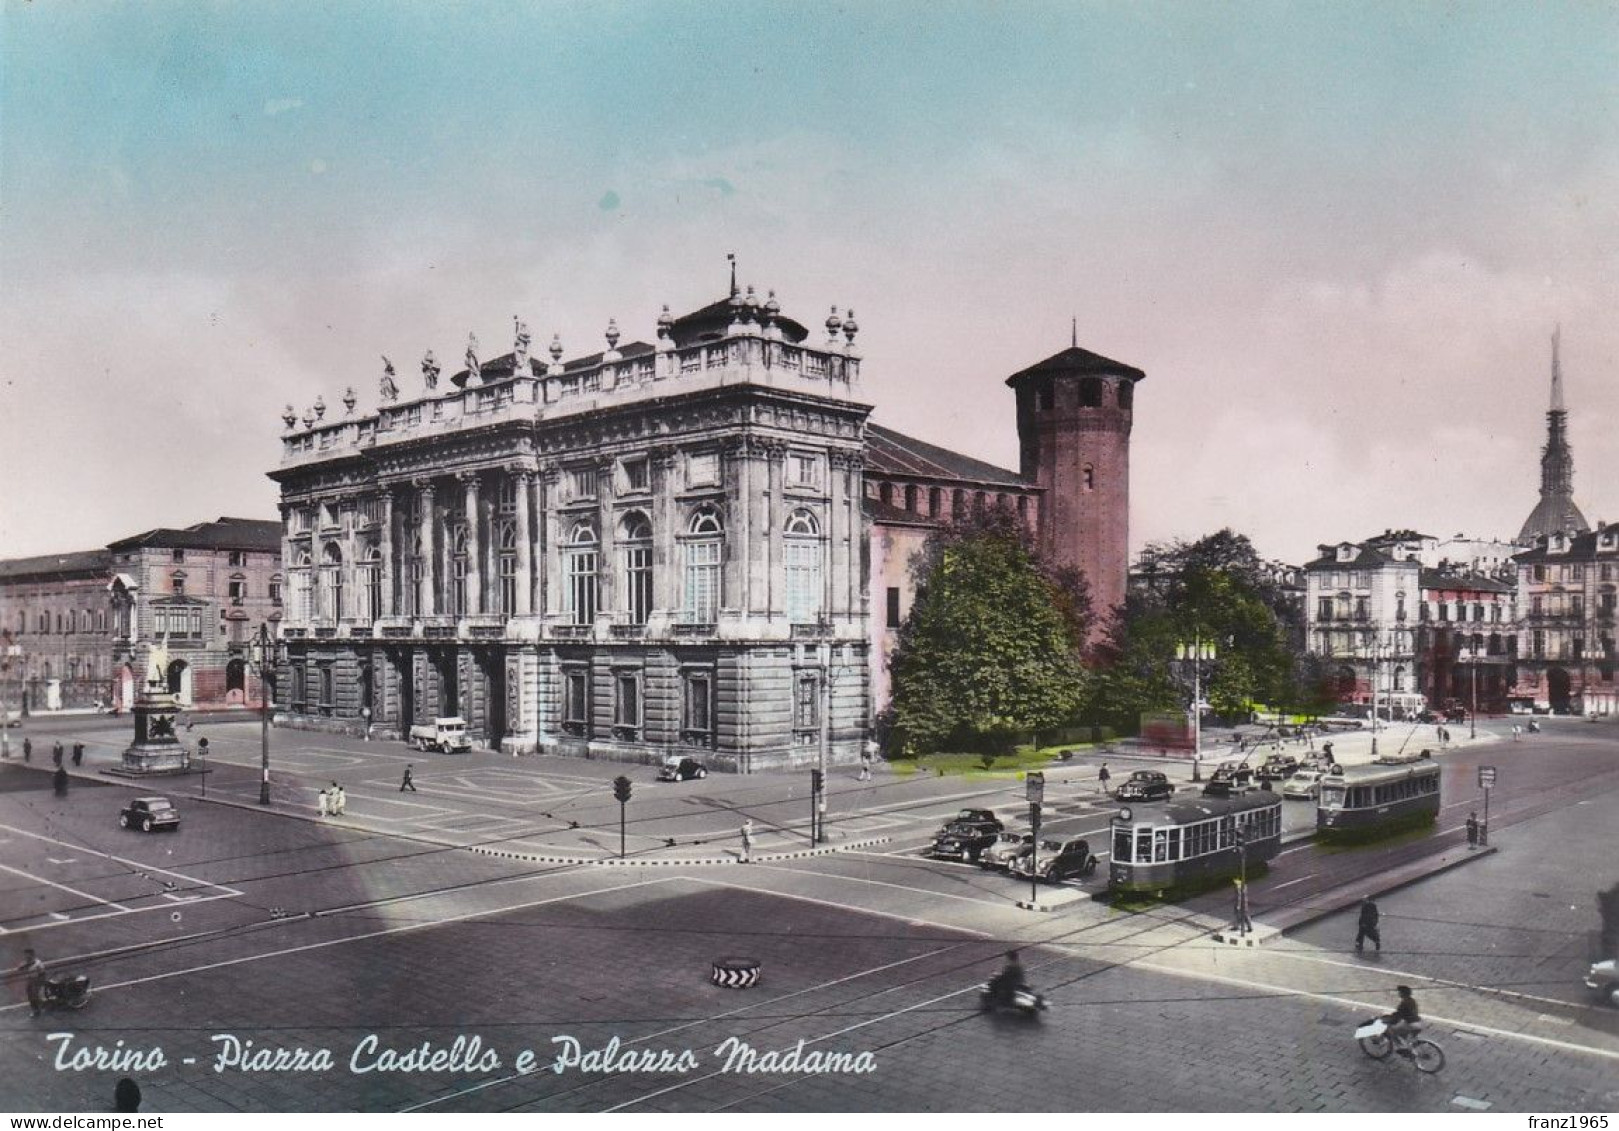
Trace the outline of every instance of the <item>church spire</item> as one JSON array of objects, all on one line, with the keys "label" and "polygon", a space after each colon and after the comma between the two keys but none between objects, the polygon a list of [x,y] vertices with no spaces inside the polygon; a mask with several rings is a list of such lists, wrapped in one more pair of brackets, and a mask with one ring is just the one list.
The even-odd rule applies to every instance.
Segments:
[{"label": "church spire", "polygon": [[1519,542],[1528,543],[1554,533],[1582,533],[1590,529],[1572,496],[1573,457],[1566,433],[1567,414],[1564,403],[1560,357],[1560,324],[1552,336],[1552,364],[1550,406],[1547,415],[1547,441],[1542,451],[1540,499],[1523,526],[1519,536]]}]

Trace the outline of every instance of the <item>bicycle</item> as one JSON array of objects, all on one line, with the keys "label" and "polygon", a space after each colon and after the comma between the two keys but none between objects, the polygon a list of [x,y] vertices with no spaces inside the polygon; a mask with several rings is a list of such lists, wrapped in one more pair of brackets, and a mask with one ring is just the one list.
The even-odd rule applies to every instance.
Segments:
[{"label": "bicycle", "polygon": [[1438,1073],[1445,1066],[1445,1055],[1441,1047],[1431,1040],[1416,1036],[1424,1027],[1419,1023],[1411,1025],[1411,1036],[1390,1036],[1387,1031],[1388,1026],[1380,1017],[1367,1022],[1354,1032],[1363,1054],[1373,1059],[1382,1061],[1395,1051],[1409,1057],[1418,1071],[1430,1074]]}]

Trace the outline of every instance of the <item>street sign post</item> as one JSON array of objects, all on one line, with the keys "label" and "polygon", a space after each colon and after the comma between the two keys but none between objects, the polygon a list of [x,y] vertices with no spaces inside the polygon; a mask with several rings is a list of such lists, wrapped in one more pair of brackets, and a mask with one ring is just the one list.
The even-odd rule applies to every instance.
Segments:
[{"label": "street sign post", "polygon": [[[1032,835],[1030,860],[1031,904],[1038,904],[1038,889],[1037,885],[1039,840],[1042,805],[1039,800],[1031,800],[1029,804],[1031,829]],[[1043,775],[1030,774],[1030,778],[1040,777],[1043,792]],[[1035,787],[1031,780],[1030,789],[1031,795]]]},{"label": "street sign post", "polygon": [[1026,800],[1032,805],[1038,805],[1043,803],[1044,782],[1044,772],[1032,771],[1026,774]]},{"label": "street sign post", "polygon": [[1478,767],[1478,783],[1484,794],[1484,818],[1480,833],[1480,845],[1487,846],[1489,842],[1489,809],[1491,788],[1496,784],[1497,776],[1497,768],[1493,766],[1482,766]]}]

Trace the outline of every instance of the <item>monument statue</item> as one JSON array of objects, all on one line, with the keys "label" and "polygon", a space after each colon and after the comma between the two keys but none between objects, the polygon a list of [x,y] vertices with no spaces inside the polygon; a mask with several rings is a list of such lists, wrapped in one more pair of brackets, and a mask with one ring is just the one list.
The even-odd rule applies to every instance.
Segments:
[{"label": "monument statue", "polygon": [[425,387],[429,390],[436,390],[440,369],[432,349],[428,349],[422,359],[421,366]]},{"label": "monument statue", "polygon": [[481,368],[477,354],[478,342],[475,333],[469,333],[469,338],[465,356],[465,361],[467,369],[467,384],[472,385],[481,384]]},{"label": "monument statue", "polygon": [[169,655],[166,633],[160,641],[152,646],[150,653],[150,661],[153,666],[153,673],[148,682],[152,685],[166,688],[168,679]]},{"label": "monument statue", "polygon": [[398,399],[399,391],[395,378],[395,371],[393,365],[386,355],[381,355],[385,365],[385,370],[380,382],[380,393],[383,400],[387,402],[392,402]]}]

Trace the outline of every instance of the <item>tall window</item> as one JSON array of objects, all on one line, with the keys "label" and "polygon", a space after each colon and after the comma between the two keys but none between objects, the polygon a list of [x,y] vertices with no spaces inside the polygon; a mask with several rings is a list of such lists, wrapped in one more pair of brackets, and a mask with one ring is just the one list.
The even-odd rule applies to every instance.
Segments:
[{"label": "tall window", "polygon": [[309,549],[300,547],[295,553],[295,564],[291,575],[293,601],[292,612],[294,620],[305,621],[313,620],[313,584],[311,555]]},{"label": "tall window", "polygon": [[802,745],[812,744],[819,739],[820,695],[819,675],[804,672],[796,677],[793,710],[795,743]]},{"label": "tall window", "polygon": [[234,577],[228,581],[228,595],[232,605],[240,605],[245,600],[247,584],[245,578]]},{"label": "tall window", "polygon": [[807,510],[799,509],[789,516],[785,531],[784,551],[786,568],[786,612],[791,623],[806,624],[818,621],[823,608],[822,548],[815,516]]},{"label": "tall window", "polygon": [[383,615],[382,576],[382,562],[380,546],[374,542],[365,547],[359,573],[359,601],[358,618],[363,622],[370,622]]},{"label": "tall window", "polygon": [[323,550],[322,574],[323,602],[322,616],[334,620],[341,620],[345,614],[343,589],[342,558],[340,548],[334,543],[328,543]]},{"label": "tall window", "polygon": [[901,589],[897,587],[888,587],[886,591],[886,627],[891,628],[898,628],[902,626],[901,607]]},{"label": "tall window", "polygon": [[588,672],[583,669],[571,669],[564,672],[563,688],[564,692],[563,726],[566,733],[577,735],[588,735],[589,711],[589,687]]},{"label": "tall window", "polygon": [[186,587],[186,575],[182,572],[175,572],[171,578],[171,590],[174,595],[184,595]]},{"label": "tall window", "polygon": [[621,550],[625,583],[626,611],[630,625],[646,625],[653,606],[652,568],[652,530],[649,520],[637,511],[624,517],[621,528]]},{"label": "tall window", "polygon": [[682,699],[682,741],[692,745],[713,746],[713,677],[710,671],[688,671],[683,674]]},{"label": "tall window", "polygon": [[506,522],[501,524],[499,535],[498,565],[500,612],[507,617],[515,615],[517,607],[517,539],[515,522]]},{"label": "tall window", "polygon": [[641,719],[640,674],[633,672],[620,672],[615,675],[614,738],[632,740],[638,737]]},{"label": "tall window", "polygon": [[564,562],[566,582],[565,609],[573,624],[586,625],[594,623],[597,609],[599,589],[598,568],[598,542],[596,534],[588,523],[579,523],[574,529],[564,553]]},{"label": "tall window", "polygon": [[470,562],[468,527],[464,524],[455,526],[450,532],[451,546],[451,614],[459,616],[469,613],[468,593],[468,573]]},{"label": "tall window", "polygon": [[689,529],[691,537],[684,545],[685,561],[685,610],[687,619],[692,623],[709,624],[716,622],[721,599],[721,565],[723,528],[717,513],[708,507],[695,514]]}]

